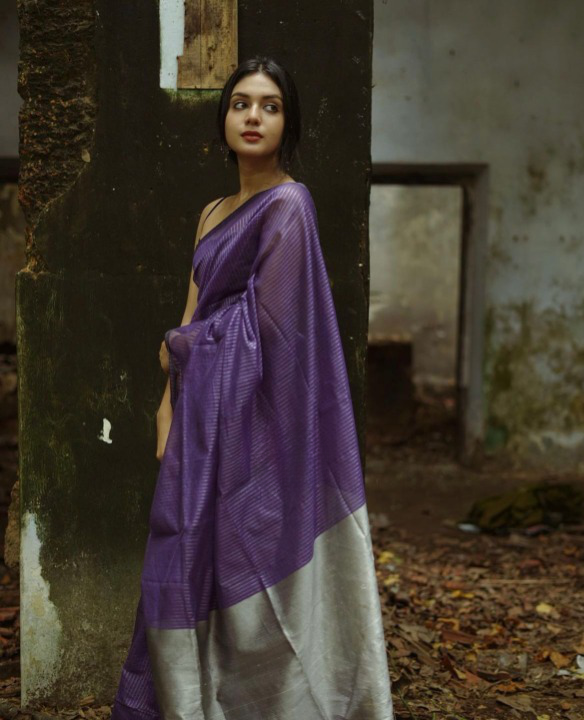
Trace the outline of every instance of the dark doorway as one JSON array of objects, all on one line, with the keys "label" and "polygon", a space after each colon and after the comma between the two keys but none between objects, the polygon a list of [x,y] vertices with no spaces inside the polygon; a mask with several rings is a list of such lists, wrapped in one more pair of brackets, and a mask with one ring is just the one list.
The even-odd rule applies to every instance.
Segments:
[{"label": "dark doorway", "polygon": [[411,456],[419,464],[471,464],[480,453],[483,437],[482,384],[483,380],[484,282],[488,180],[488,168],[484,165],[374,165],[372,181],[370,215],[370,301],[367,381],[368,405],[368,469],[375,473],[376,464],[386,473],[393,460],[405,464]]}]

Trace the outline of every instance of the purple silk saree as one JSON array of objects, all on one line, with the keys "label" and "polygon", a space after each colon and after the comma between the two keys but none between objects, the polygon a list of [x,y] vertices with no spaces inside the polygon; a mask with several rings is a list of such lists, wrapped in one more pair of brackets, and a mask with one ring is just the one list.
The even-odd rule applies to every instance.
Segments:
[{"label": "purple silk saree", "polygon": [[331,290],[319,242],[317,216],[311,194],[305,184],[289,182],[258,192],[203,236],[194,251],[194,278],[199,289],[198,304],[190,324],[167,331],[173,418],[153,500],[134,635],[116,697],[112,720],[393,720],[388,671],[357,437],[347,374]]}]

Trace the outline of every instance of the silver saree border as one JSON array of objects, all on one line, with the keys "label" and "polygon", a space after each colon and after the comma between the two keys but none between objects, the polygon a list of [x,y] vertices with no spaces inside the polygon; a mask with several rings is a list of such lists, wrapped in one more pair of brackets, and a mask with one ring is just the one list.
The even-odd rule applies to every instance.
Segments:
[{"label": "silver saree border", "polygon": [[201,622],[193,629],[147,629],[148,646],[161,718],[167,720],[394,720],[387,660],[367,510],[364,506],[316,538],[313,557],[309,563],[277,584],[226,609],[212,611],[207,621]]}]

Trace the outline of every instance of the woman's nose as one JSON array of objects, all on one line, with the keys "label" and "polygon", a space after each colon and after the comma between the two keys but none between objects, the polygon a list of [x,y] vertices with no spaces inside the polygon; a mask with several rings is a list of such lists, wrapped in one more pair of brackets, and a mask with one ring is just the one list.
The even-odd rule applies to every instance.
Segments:
[{"label": "woman's nose", "polygon": [[257,121],[259,117],[259,110],[256,105],[252,105],[250,108],[248,115],[248,119],[250,120]]}]

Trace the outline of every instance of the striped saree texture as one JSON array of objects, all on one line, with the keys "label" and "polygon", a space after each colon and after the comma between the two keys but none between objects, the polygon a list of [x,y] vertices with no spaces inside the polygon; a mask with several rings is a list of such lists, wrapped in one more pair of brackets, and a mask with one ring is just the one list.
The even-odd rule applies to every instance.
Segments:
[{"label": "striped saree texture", "polygon": [[190,323],[167,332],[173,417],[153,499],[134,634],[115,699],[112,719],[217,720],[393,720],[391,693],[357,435],[344,356],[330,284],[319,240],[317,216],[311,193],[303,183],[287,182],[256,193],[203,236],[193,252],[194,279],[199,289],[198,305]]}]

